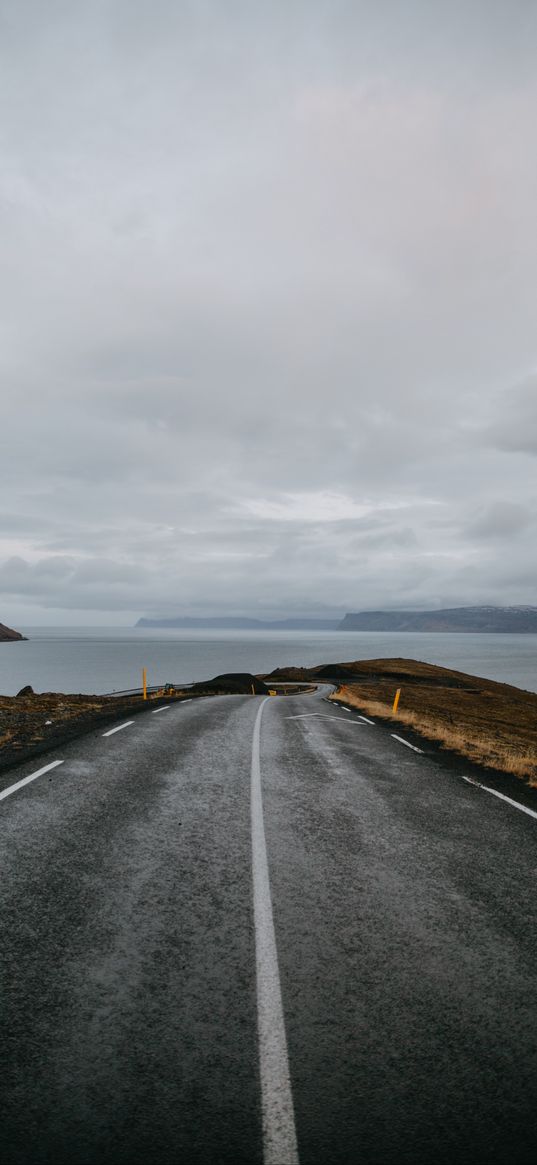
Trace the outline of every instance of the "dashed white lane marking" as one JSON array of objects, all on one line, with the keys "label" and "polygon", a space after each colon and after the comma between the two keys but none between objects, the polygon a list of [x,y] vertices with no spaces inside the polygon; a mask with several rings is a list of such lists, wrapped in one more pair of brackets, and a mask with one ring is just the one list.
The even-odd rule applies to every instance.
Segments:
[{"label": "dashed white lane marking", "polygon": [[407,747],[418,753],[423,755],[423,751],[404,739],[399,736],[395,734],[391,734],[392,738],[395,739]]},{"label": "dashed white lane marking", "polygon": [[350,713],[351,711],[351,709],[341,706],[340,705],[340,710],[344,711],[342,712]]},{"label": "dashed white lane marking", "polygon": [[192,702],[192,698],[188,698],[188,699],[180,701],[182,702],[180,703],[185,704],[188,702]]},{"label": "dashed white lane marking", "polygon": [[171,706],[167,705],[165,706],[160,706],[159,708],[152,710],[152,714],[156,714],[164,710],[166,710]]},{"label": "dashed white lane marking", "polygon": [[537,812],[508,797],[497,790],[492,789],[470,778],[463,776],[463,780],[467,783],[487,792],[504,801],[526,814],[537,819]]},{"label": "dashed white lane marking", "polygon": [[281,990],[272,907],[262,800],[260,762],[260,728],[264,704],[272,698],[267,697],[261,702],[256,718],[253,735],[251,769],[251,819],[253,894],[256,957],[256,981],[259,1057],[263,1126],[263,1149],[264,1165],[298,1165],[298,1153]]},{"label": "dashed white lane marking", "polygon": [[16,791],[34,780],[43,774],[51,770],[64,763],[64,760],[57,760],[52,762],[0,792],[0,800],[4,799]]},{"label": "dashed white lane marking", "polygon": [[134,723],[134,721],[128,721],[104,733],[102,737],[108,737],[120,731]]},{"label": "dashed white lane marking", "polygon": [[375,726],[375,722],[360,714],[359,719],[365,722],[370,725]]}]

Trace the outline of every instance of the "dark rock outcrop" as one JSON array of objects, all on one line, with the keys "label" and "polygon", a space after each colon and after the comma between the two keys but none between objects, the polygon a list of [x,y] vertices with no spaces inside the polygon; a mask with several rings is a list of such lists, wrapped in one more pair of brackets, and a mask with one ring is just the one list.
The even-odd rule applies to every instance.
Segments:
[{"label": "dark rock outcrop", "polygon": [[209,680],[192,685],[191,691],[195,693],[203,693],[252,694],[252,687],[255,694],[268,694],[268,688],[263,682],[255,676],[248,673],[226,673]]},{"label": "dark rock outcrop", "polygon": [[26,637],[1,623],[0,624],[0,642],[6,642],[27,640]]}]

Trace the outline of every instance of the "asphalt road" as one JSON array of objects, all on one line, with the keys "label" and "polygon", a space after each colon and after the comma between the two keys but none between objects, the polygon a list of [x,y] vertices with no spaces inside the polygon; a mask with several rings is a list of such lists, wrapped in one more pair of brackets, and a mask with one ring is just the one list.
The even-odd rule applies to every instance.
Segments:
[{"label": "asphalt road", "polygon": [[129,1163],[204,1165],[399,1165],[403,1163],[522,1165],[537,1160],[537,969],[535,875],[537,868],[537,818],[466,782],[436,756],[412,752],[380,725],[370,724],[323,701],[320,695],[284,698],[222,697],[148,711],[111,736],[96,732],[2,776],[4,791],[58,759],[63,762],[0,799],[2,969],[0,1150],[4,1165],[125,1165]]}]

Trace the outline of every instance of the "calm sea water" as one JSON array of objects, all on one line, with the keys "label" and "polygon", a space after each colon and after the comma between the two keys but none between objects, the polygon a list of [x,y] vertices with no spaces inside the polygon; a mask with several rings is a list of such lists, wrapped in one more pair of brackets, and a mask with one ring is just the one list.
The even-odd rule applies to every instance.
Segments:
[{"label": "calm sea water", "polygon": [[537,691],[537,635],[512,635],[364,632],[305,632],[199,631],[138,629],[54,628],[24,628],[29,642],[0,644],[0,694],[12,695],[28,683],[37,691],[104,693],[141,686],[141,667],[148,667],[148,683],[199,681],[227,671],[267,672],[278,666],[316,664],[398,656],[416,659],[445,666]]}]

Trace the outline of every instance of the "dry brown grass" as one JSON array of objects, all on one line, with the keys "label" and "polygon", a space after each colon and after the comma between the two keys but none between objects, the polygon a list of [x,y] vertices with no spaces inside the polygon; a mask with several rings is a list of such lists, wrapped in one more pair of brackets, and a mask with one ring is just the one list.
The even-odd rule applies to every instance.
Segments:
[{"label": "dry brown grass", "polygon": [[38,693],[11,697],[0,695],[0,769],[8,767],[36,750],[42,750],[48,743],[52,748],[78,731],[87,731],[102,721],[136,709],[137,697],[125,701],[110,697],[101,697],[55,693]]},{"label": "dry brown grass", "polygon": [[[491,705],[489,692],[472,692],[472,702],[467,701],[468,711],[473,716],[464,716],[459,692],[457,695],[457,716],[450,704],[450,691],[444,691],[441,696],[446,706],[444,715],[432,714],[427,710],[427,693],[425,689],[404,694],[404,698],[422,701],[423,711],[400,707],[395,716],[392,711],[392,703],[373,698],[360,690],[361,684],[341,685],[333,696],[365,713],[391,722],[395,725],[406,725],[427,739],[480,765],[497,769],[525,780],[533,787],[537,787],[537,750],[529,739],[526,726],[511,722],[507,737],[505,726],[498,722],[498,710]],[[439,692],[436,691],[431,702],[437,702]]]}]

